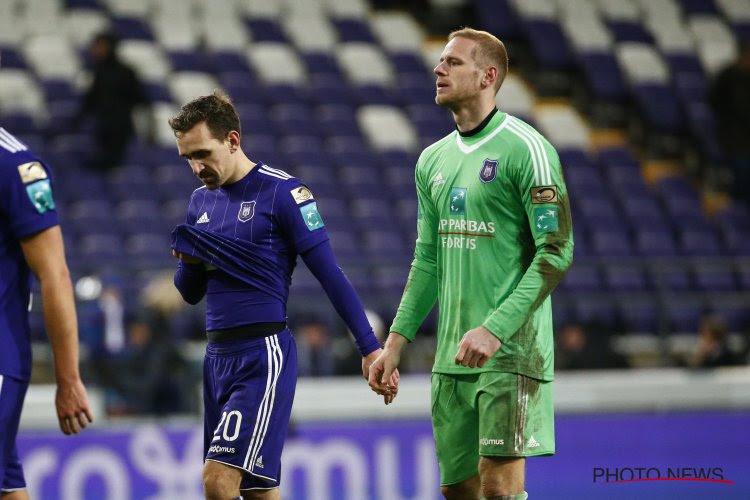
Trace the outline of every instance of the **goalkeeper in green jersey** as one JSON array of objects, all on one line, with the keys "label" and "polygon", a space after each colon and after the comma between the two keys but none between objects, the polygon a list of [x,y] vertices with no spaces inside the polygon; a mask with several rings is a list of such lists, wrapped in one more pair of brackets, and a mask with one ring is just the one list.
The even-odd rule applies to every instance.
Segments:
[{"label": "goalkeeper in green jersey", "polygon": [[387,382],[398,365],[403,350],[437,300],[439,304],[438,343],[432,378],[432,422],[437,448],[443,495],[450,499],[486,498],[525,499],[525,457],[554,454],[553,381],[553,338],[550,294],[572,262],[573,244],[570,208],[558,155],[546,139],[526,123],[495,108],[495,97],[507,72],[507,53],[501,41],[488,33],[467,28],[452,32],[434,71],[437,77],[436,103],[452,111],[457,130],[425,149],[418,160],[415,176],[418,199],[418,239],[408,281],[383,352],[370,368],[369,382],[374,391],[385,395],[397,389]]}]

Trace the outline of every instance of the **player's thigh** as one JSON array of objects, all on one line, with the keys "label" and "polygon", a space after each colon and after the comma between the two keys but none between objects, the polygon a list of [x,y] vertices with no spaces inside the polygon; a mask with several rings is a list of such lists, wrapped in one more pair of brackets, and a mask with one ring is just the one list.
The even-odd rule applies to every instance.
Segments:
[{"label": "player's thigh", "polygon": [[555,454],[554,431],[553,383],[542,381],[514,373],[496,372],[486,372],[481,374],[478,386],[479,428],[479,454],[483,456],[506,457],[520,457]]},{"label": "player's thigh", "polygon": [[475,384],[477,379],[477,375],[461,376],[433,373],[431,378],[432,390],[432,422],[440,472],[440,484],[444,486],[461,483],[477,474],[479,457],[478,438],[478,412],[475,403]]},{"label": "player's thigh", "polygon": [[525,487],[525,457],[493,457],[483,456],[480,458],[479,473],[481,480],[483,496],[488,497],[521,493]]}]

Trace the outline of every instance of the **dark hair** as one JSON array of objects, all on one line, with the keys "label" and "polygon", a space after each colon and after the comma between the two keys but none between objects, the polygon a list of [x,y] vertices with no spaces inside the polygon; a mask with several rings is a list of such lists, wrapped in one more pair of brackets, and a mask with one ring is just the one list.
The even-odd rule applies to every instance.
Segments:
[{"label": "dark hair", "polygon": [[210,132],[216,139],[223,140],[227,137],[228,133],[234,130],[241,134],[241,124],[237,113],[229,96],[221,90],[216,89],[211,95],[199,97],[189,102],[182,107],[179,113],[168,121],[175,135],[187,132],[201,122],[205,121]]},{"label": "dark hair", "polygon": [[452,40],[457,37],[466,38],[474,41],[478,44],[473,51],[472,56],[477,64],[481,66],[496,66],[498,70],[498,76],[495,85],[495,92],[498,92],[508,72],[508,55],[504,43],[489,32],[466,27],[454,31],[449,34],[448,40]]}]

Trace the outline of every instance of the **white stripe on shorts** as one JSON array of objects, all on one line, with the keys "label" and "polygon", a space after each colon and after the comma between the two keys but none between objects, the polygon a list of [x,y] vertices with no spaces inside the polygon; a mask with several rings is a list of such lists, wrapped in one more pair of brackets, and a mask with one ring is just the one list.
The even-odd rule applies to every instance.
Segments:
[{"label": "white stripe on shorts", "polygon": [[281,351],[278,345],[278,335],[266,337],[267,357],[268,369],[265,394],[262,399],[254,427],[253,433],[243,466],[247,470],[252,470],[258,453],[263,443],[271,416],[275,397],[276,384],[278,380],[281,369],[282,357]]}]

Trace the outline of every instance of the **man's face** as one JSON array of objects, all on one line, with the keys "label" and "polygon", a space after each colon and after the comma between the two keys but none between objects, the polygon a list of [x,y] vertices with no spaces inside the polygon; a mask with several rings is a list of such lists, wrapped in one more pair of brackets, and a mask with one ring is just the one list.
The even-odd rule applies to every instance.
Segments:
[{"label": "man's face", "polygon": [[228,138],[222,141],[213,136],[204,121],[199,123],[191,129],[186,132],[178,134],[176,142],[180,156],[187,159],[192,171],[203,183],[209,189],[215,189],[227,182],[234,172],[234,168],[230,154],[230,142]]},{"label": "man's face", "polygon": [[477,44],[472,40],[460,37],[456,37],[449,41],[442,52],[439,64],[433,69],[437,77],[435,102],[439,105],[452,108],[468,100],[475,98],[481,89],[482,71],[477,65],[472,56],[472,51]]}]

